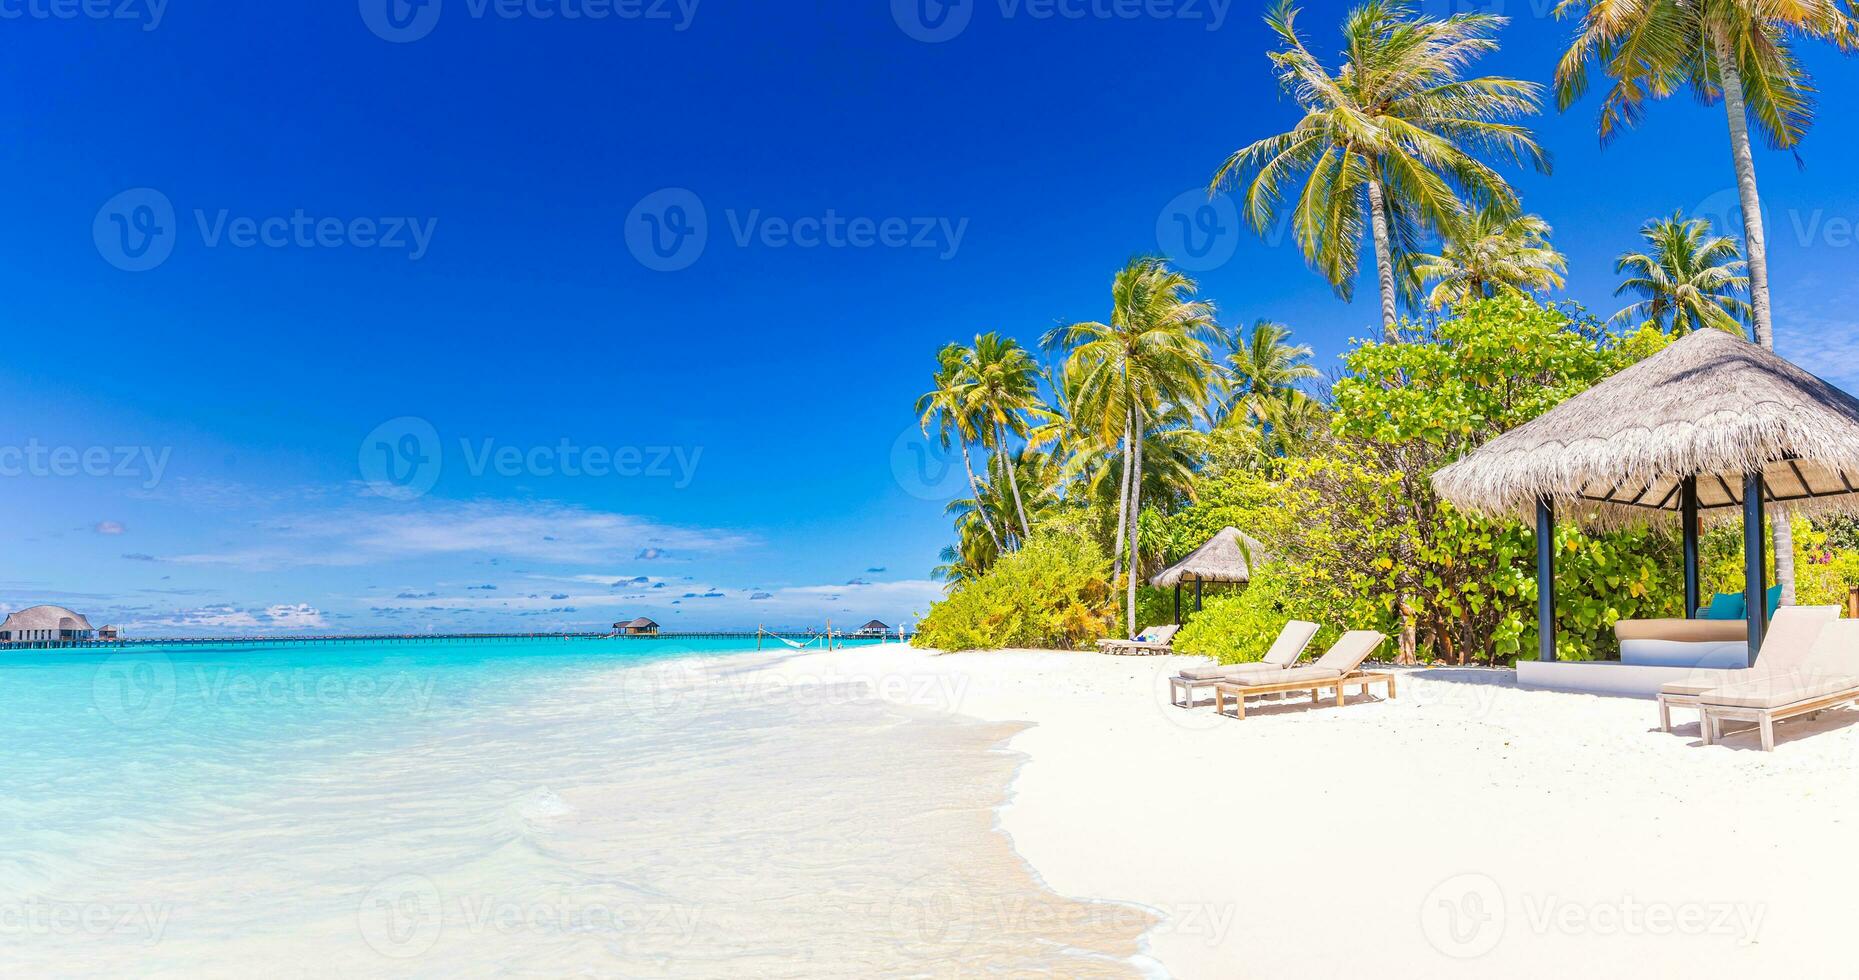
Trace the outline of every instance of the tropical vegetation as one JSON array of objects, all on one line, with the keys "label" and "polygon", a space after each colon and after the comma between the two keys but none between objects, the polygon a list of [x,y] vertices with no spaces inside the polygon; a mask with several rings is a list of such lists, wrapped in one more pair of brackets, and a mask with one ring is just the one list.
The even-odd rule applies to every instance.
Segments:
[{"label": "tropical vegetation", "polygon": [[[1639,120],[1648,101],[1668,97],[1685,86],[1705,105],[1724,105],[1749,270],[1750,314],[1757,342],[1773,350],[1774,338],[1766,237],[1749,130],[1752,119],[1773,148],[1791,150],[1800,144],[1813,120],[1813,84],[1793,50],[1796,41],[1822,41],[1849,52],[1859,45],[1859,25],[1847,0],[1562,0],[1555,13],[1580,18],[1580,32],[1555,71],[1559,105],[1565,109],[1586,93],[1590,71],[1597,69],[1613,82],[1602,104],[1598,127],[1603,142]],[[1787,602],[1797,599],[1792,524],[1786,508],[1777,508],[1771,519],[1779,557],[1777,575]]]},{"label": "tropical vegetation", "polygon": [[[1226,319],[1196,281],[1161,256],[1136,256],[1112,275],[1108,315],[1047,330],[1039,342],[1046,361],[999,332],[941,349],[916,412],[927,437],[962,455],[970,494],[947,505],[955,533],[938,569],[950,590],[928,613],[918,642],[942,648],[1075,647],[1175,618],[1177,599],[1143,583],[1226,526],[1238,526],[1267,546],[1248,586],[1214,592],[1177,635],[1176,648],[1235,661],[1255,656],[1287,617],[1398,634],[1401,659],[1499,663],[1535,646],[1534,529],[1464,514],[1432,493],[1431,473],[1695,329],[1725,329],[1772,343],[1754,207],[1745,207],[1742,238],[1678,212],[1648,221],[1614,268],[1627,306],[1604,321],[1557,297],[1569,270],[1542,217],[1528,213],[1494,163],[1549,164],[1522,121],[1539,109],[1536,84],[1468,74],[1495,46],[1503,18],[1472,14],[1431,18],[1396,0],[1367,0],[1343,21],[1344,64],[1330,70],[1304,46],[1294,6],[1279,4],[1265,18],[1279,40],[1269,59],[1303,116],[1292,130],[1249,143],[1219,166],[1209,192],[1234,191],[1255,228],[1286,219],[1305,260],[1346,299],[1371,248],[1381,314],[1377,338],[1354,342],[1327,374],[1291,327],[1266,315]],[[1680,83],[1707,100],[1731,100],[1733,156],[1743,184],[1747,113],[1777,146],[1794,146],[1810,119],[1806,83],[1787,46],[1800,37],[1851,43],[1852,25],[1835,3],[1655,0],[1629,5],[1567,1],[1558,12],[1582,15],[1582,31],[1556,74],[1562,104],[1579,98],[1593,69],[1615,80],[1599,124],[1605,139]],[[1653,529],[1592,533],[1559,528],[1558,654],[1571,660],[1608,655],[1619,618],[1680,614],[1683,594],[1677,541]],[[1774,524],[1775,570],[1803,602],[1839,602],[1859,581],[1859,522],[1780,516]],[[1723,592],[1742,588],[1741,539],[1734,528],[1705,536],[1705,588]]]}]

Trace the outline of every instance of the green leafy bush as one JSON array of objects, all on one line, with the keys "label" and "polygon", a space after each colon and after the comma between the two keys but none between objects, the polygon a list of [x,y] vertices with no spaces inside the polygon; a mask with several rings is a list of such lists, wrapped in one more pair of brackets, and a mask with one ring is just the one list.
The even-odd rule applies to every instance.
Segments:
[{"label": "green leafy bush", "polygon": [[1117,617],[1109,577],[1109,561],[1100,546],[1086,534],[1077,531],[1038,529],[1021,550],[1004,556],[980,577],[963,584],[930,609],[913,641],[916,646],[946,650],[989,650],[1013,647],[1080,649],[1111,632]]},{"label": "green leafy bush", "polygon": [[1241,591],[1208,599],[1202,611],[1194,615],[1176,636],[1174,647],[1180,652],[1209,656],[1222,663],[1258,662],[1290,619],[1311,619],[1323,626],[1311,645],[1318,650],[1325,648],[1340,635],[1339,629],[1313,618],[1313,612],[1299,601],[1282,565],[1259,568],[1250,585]]}]

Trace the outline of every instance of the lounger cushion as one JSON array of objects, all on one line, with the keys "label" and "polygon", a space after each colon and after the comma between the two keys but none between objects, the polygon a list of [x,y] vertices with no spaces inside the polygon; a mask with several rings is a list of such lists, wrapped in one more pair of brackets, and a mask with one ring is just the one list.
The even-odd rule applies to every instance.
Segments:
[{"label": "lounger cushion", "polygon": [[1288,622],[1272,645],[1261,659],[1263,663],[1281,667],[1295,663],[1301,656],[1319,630],[1318,624],[1306,621],[1293,620]]},{"label": "lounger cushion", "polygon": [[1841,607],[1828,605],[1824,606],[1793,606],[1778,610],[1770,623],[1755,662],[1755,667],[1773,669],[1794,667],[1804,663],[1809,659],[1819,638],[1827,626],[1839,619]]},{"label": "lounger cushion", "polygon": [[1749,670],[1720,670],[1701,673],[1697,676],[1664,684],[1660,688],[1660,694],[1670,696],[1696,697],[1718,689],[1751,679],[1756,672]]},{"label": "lounger cushion", "polygon": [[1181,677],[1188,680],[1223,681],[1250,680],[1255,677],[1265,678],[1274,677],[1283,673],[1284,668],[1274,665],[1258,663],[1219,665],[1214,667],[1189,669],[1181,671]]},{"label": "lounger cushion", "polygon": [[1261,678],[1255,683],[1270,684],[1300,682],[1319,682],[1340,678],[1344,672],[1331,668],[1314,665],[1308,665],[1278,670],[1266,677]]},{"label": "lounger cushion", "polygon": [[1325,668],[1337,674],[1353,672],[1387,639],[1386,635],[1376,631],[1360,630],[1344,634],[1313,666]]},{"label": "lounger cushion", "polygon": [[1616,638],[1623,643],[1638,640],[1663,640],[1681,642],[1720,642],[1746,640],[1748,627],[1743,620],[1671,619],[1622,619],[1614,624]]},{"label": "lounger cushion", "polygon": [[1813,676],[1798,675],[1791,677],[1773,677],[1740,682],[1702,695],[1701,703],[1706,706],[1770,709],[1779,708],[1848,691],[1859,697],[1859,676]]}]

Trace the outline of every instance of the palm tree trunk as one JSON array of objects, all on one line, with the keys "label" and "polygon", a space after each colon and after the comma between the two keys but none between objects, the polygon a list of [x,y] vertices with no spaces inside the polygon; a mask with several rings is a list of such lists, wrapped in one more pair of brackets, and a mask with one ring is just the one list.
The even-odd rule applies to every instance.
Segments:
[{"label": "palm tree trunk", "polygon": [[1023,543],[1030,535],[1030,528],[1017,482],[1016,467],[1008,446],[1007,433],[1003,423],[996,422],[998,451],[1002,454],[1007,472],[1008,480],[1021,528],[1021,539]]},{"label": "palm tree trunk", "polygon": [[1384,335],[1389,342],[1398,341],[1398,320],[1392,252],[1382,185],[1378,178],[1370,178],[1368,188],[1374,244],[1377,261],[1377,271]]},{"label": "palm tree trunk", "polygon": [[[1771,297],[1767,264],[1766,238],[1747,123],[1745,98],[1735,50],[1727,31],[1720,28],[1712,33],[1720,70],[1744,228],[1745,251],[1748,264],[1756,341],[1764,347],[1774,350]],[[1776,579],[1782,590],[1781,604],[1795,604],[1795,567],[1791,517],[1786,507],[1778,506],[1771,513]]]},{"label": "palm tree trunk", "polygon": [[1129,411],[1126,407],[1126,423],[1123,440],[1124,458],[1119,489],[1117,534],[1113,544],[1114,554],[1112,584],[1113,590],[1122,576],[1124,546],[1128,520],[1128,510],[1131,470],[1129,463],[1130,434],[1131,428]]},{"label": "palm tree trunk", "polygon": [[1127,588],[1127,619],[1130,638],[1134,639],[1138,629],[1136,619],[1137,577],[1139,573],[1138,529],[1140,510],[1143,448],[1143,426],[1141,417],[1132,411],[1132,469],[1129,520],[1129,574]]},{"label": "palm tree trunk", "polygon": [[[1371,178],[1368,184],[1373,234],[1377,258],[1378,274],[1385,341],[1399,343],[1399,331],[1396,305],[1393,260],[1382,186],[1378,178]],[[1398,659],[1401,664],[1416,663],[1417,640],[1415,619],[1407,594],[1397,596],[1397,608],[1402,620]]]},{"label": "palm tree trunk", "polygon": [[974,469],[966,440],[960,440],[962,458],[964,463],[973,499],[976,505],[976,511],[994,544],[998,553],[1004,551],[999,535],[988,516]]}]

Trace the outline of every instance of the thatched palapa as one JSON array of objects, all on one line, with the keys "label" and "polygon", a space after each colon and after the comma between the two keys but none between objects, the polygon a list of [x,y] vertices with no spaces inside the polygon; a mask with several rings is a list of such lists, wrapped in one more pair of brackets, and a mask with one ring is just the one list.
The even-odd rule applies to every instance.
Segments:
[{"label": "thatched palapa", "polygon": [[1681,511],[1685,478],[1696,477],[1697,507],[1703,517],[1731,518],[1743,504],[1744,475],[1761,472],[1768,501],[1786,503],[1794,511],[1859,513],[1859,399],[1761,347],[1721,330],[1705,329],[1678,340],[1662,351],[1573,397],[1542,416],[1499,437],[1433,476],[1433,484],[1440,496],[1467,511],[1529,520],[1540,498],[1549,500],[1570,517],[1590,526],[1617,527]]},{"label": "thatched palapa", "polygon": [[1264,562],[1267,556],[1261,543],[1232,527],[1227,527],[1180,561],[1152,578],[1149,583],[1158,588],[1177,587],[1186,582],[1245,583],[1250,581],[1253,567]]}]

